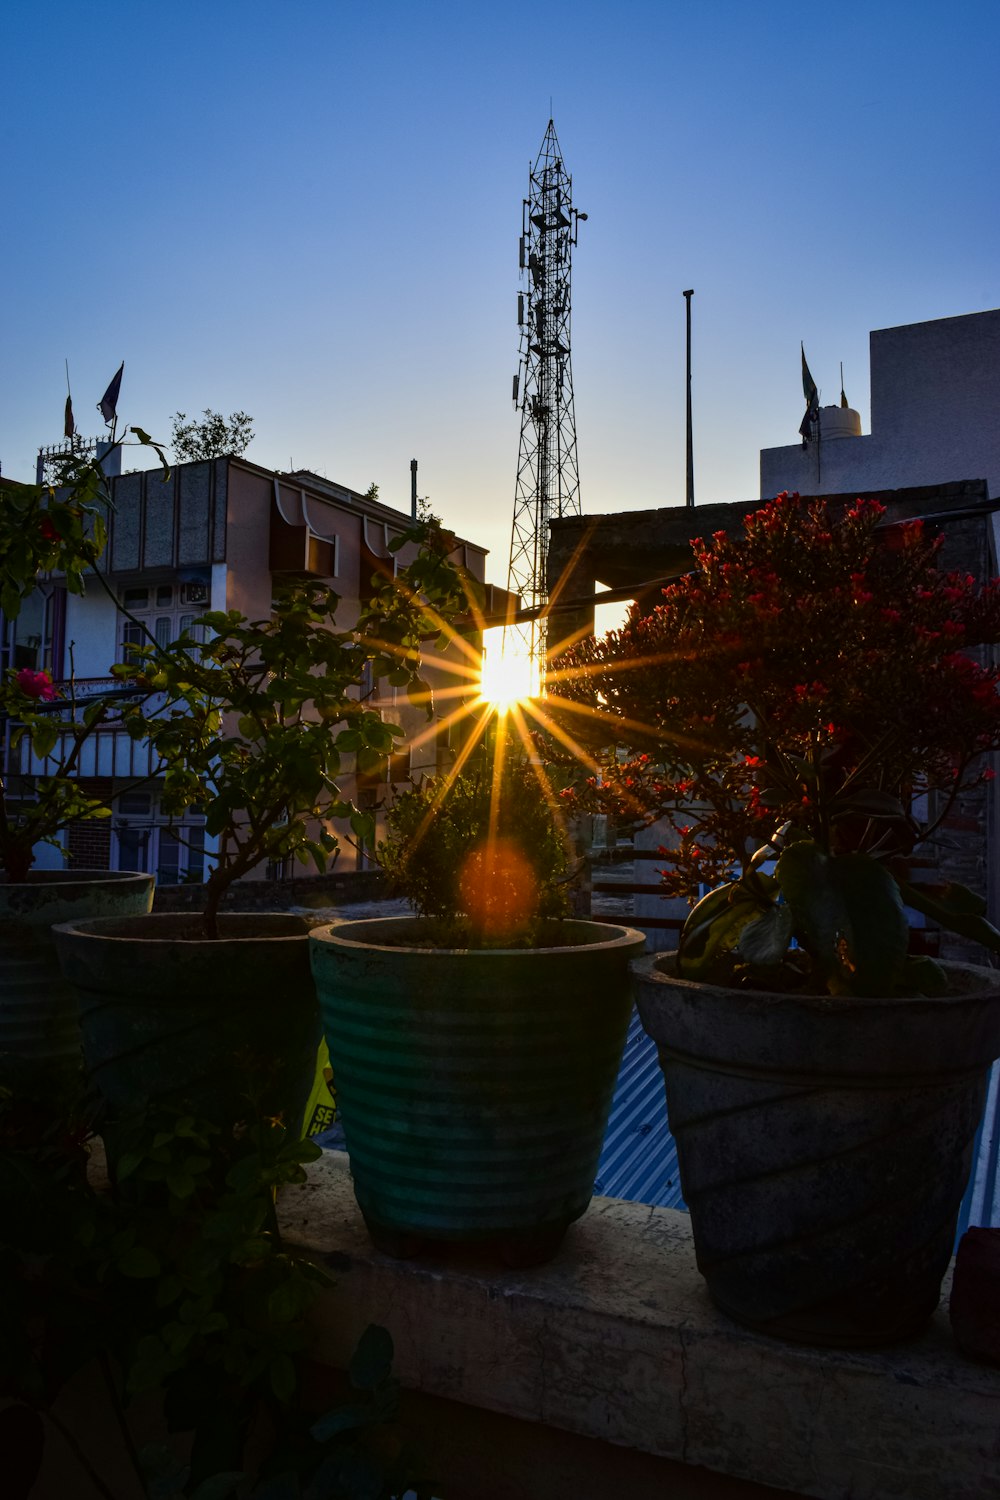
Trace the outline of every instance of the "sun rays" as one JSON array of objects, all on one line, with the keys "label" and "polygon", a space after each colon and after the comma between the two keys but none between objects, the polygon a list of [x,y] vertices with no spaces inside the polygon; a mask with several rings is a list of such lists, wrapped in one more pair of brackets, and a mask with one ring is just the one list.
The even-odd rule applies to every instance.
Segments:
[{"label": "sun rays", "polygon": [[[443,741],[449,745],[447,761],[427,770],[436,777],[435,802],[411,837],[416,850],[435,817],[435,808],[481,753],[478,767],[490,776],[491,794],[488,840],[497,843],[505,760],[513,745],[538,783],[567,847],[573,843],[557,790],[546,767],[545,739],[561,759],[567,755],[589,776],[600,776],[599,751],[619,739],[623,728],[650,730],[624,721],[592,694],[589,702],[561,696],[558,688],[599,675],[601,667],[587,662],[549,667],[543,680],[529,647],[530,633],[511,613],[506,626],[486,617],[471,585],[467,590],[467,614],[455,623],[425,606],[426,638],[420,650],[421,678],[434,678],[408,694],[412,705],[429,709],[427,724],[408,736],[411,753]],[[554,620],[543,619],[550,631],[550,660],[557,660],[589,632],[578,627],[553,643],[551,631]],[[558,608],[558,588],[545,611]],[[637,659],[634,667],[650,667],[649,658]],[[387,643],[375,643],[390,655],[395,648]]]}]

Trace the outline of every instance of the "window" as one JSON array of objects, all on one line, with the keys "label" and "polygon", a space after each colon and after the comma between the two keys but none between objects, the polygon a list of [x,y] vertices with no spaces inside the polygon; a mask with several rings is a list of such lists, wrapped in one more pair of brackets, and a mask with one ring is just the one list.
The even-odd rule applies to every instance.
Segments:
[{"label": "window", "polygon": [[39,588],[26,598],[16,619],[3,618],[2,625],[3,632],[0,666],[18,670],[25,669],[53,671],[52,637],[53,633],[53,591]]},{"label": "window", "polygon": [[[149,645],[151,636],[158,646],[165,647],[187,630],[197,639],[203,639],[203,628],[194,626],[194,621],[208,606],[208,584],[176,583],[124,587],[121,591],[121,604],[135,619],[122,618],[120,643],[120,660],[126,662],[133,658],[132,647]],[[203,601],[197,608],[194,603],[195,598],[203,596]]]},{"label": "window", "polygon": [[204,814],[190,809],[180,823],[170,825],[153,793],[148,791],[123,792],[115,801],[113,815],[113,831],[116,850],[115,869],[155,873],[159,884],[166,885],[203,881],[205,877],[205,839]]}]

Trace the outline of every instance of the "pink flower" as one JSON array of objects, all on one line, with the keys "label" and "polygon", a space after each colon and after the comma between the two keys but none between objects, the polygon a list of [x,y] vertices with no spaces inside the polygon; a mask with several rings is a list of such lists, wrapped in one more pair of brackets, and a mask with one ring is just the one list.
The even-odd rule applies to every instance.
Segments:
[{"label": "pink flower", "polygon": [[29,668],[23,668],[15,674],[15,680],[20,690],[28,697],[46,701],[54,701],[59,695],[48,673],[41,671],[35,671]]}]

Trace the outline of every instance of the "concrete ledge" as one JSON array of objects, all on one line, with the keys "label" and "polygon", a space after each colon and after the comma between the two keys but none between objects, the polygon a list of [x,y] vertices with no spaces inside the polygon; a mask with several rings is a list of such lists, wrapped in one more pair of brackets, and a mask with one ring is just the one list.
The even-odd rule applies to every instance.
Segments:
[{"label": "concrete ledge", "polygon": [[922,1338],[880,1353],[825,1351],[789,1345],[742,1330],[711,1307],[696,1268],[687,1215],[599,1197],[572,1230],[554,1263],[529,1271],[511,1272],[466,1251],[435,1260],[394,1261],[372,1250],[354,1201],[346,1156],[329,1152],[311,1169],[308,1188],[284,1196],[281,1215],[289,1238],[335,1270],[338,1284],[320,1303],[313,1358],[343,1369],[360,1332],[372,1320],[388,1326],[396,1345],[396,1372],[404,1386],[424,1393],[822,1500],[979,1500],[1000,1493],[1000,1370],[972,1364],[956,1353],[944,1302]]},{"label": "concrete ledge", "polygon": [[[260,911],[287,910],[293,906],[316,909],[382,898],[385,894],[386,880],[381,869],[332,871],[322,874],[292,877],[279,880],[249,878],[237,881],[229,888],[223,901],[223,909],[229,911]],[[202,882],[170,886],[157,885],[154,894],[154,911],[203,911],[207,889]]]}]

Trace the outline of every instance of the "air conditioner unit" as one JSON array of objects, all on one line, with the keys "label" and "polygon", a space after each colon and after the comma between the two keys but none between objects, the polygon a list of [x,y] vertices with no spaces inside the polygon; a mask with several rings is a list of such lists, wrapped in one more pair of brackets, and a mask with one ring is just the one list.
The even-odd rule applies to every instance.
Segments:
[{"label": "air conditioner unit", "polygon": [[182,605],[207,605],[209,601],[209,586],[207,582],[199,581],[181,583],[180,588],[180,601]]}]

